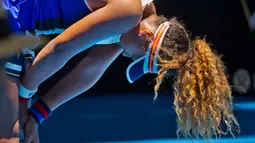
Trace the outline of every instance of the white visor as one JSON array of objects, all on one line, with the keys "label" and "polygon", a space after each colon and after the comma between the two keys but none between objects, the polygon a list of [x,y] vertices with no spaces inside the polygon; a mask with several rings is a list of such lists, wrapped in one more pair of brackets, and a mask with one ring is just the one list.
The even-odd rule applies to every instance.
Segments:
[{"label": "white visor", "polygon": [[159,50],[163,41],[165,35],[169,27],[169,22],[164,22],[166,23],[161,24],[155,33],[153,41],[151,42],[147,51],[146,55],[132,62],[128,67],[126,71],[126,75],[129,82],[132,83],[141,77],[145,74],[150,73],[157,73],[158,71],[158,56]]}]

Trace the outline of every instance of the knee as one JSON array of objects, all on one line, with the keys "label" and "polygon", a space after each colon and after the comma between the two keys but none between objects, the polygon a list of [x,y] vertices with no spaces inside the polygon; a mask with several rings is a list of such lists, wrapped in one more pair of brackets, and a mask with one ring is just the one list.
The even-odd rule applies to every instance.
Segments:
[{"label": "knee", "polygon": [[18,99],[18,85],[20,82],[20,80],[16,78],[10,77],[3,75],[3,79],[2,77],[0,83],[1,90],[0,88],[0,93],[2,96],[6,96],[6,98],[14,104],[19,104],[17,103]]}]

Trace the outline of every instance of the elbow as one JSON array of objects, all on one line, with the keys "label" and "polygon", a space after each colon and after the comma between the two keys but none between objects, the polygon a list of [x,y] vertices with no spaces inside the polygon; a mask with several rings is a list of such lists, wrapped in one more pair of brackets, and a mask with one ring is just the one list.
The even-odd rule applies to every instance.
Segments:
[{"label": "elbow", "polygon": [[143,9],[139,4],[138,6],[134,6],[129,4],[129,5],[126,6],[130,9],[128,9],[128,13],[130,14],[130,24],[132,28],[138,25],[140,22],[142,18],[143,14]]},{"label": "elbow", "polygon": [[139,24],[142,18],[143,14],[143,9],[139,1],[130,1],[132,2],[125,0],[119,0],[118,2],[118,6],[117,4],[114,6],[116,10],[113,11],[119,11],[119,15],[121,15],[121,17],[125,17],[120,19],[122,19],[121,22],[126,24],[122,24],[126,26],[128,30],[127,31],[136,26]]}]

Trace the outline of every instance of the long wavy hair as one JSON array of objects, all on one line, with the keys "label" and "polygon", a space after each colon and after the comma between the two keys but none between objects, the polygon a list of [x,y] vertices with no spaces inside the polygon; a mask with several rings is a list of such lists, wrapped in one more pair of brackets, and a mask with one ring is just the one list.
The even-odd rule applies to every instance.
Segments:
[{"label": "long wavy hair", "polygon": [[[158,91],[163,81],[167,76],[169,71],[174,71],[177,73],[174,81],[174,106],[177,116],[177,135],[186,137],[187,138],[191,137],[208,139],[214,137],[212,136],[218,137],[223,134],[231,133],[234,137],[234,131],[240,131],[238,122],[233,113],[232,100],[232,94],[226,73],[224,64],[219,56],[211,50],[210,45],[203,39],[197,39],[192,42],[183,24],[174,18],[169,20],[170,24],[170,28],[166,34],[158,56],[160,69],[156,78],[155,95],[155,99],[158,95]],[[222,128],[223,126],[227,127],[225,133]]]}]

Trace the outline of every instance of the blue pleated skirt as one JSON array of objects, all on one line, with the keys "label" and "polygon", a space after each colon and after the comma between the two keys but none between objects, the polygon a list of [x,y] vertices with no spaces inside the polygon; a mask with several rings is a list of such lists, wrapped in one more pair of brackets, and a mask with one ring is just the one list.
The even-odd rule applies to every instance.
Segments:
[{"label": "blue pleated skirt", "polygon": [[35,35],[46,35],[59,34],[65,29],[92,12],[86,4],[84,0],[4,0],[4,4],[5,8],[11,13],[13,19],[11,24],[15,25],[15,24],[19,26],[21,30],[25,31],[29,31],[31,33]]}]

